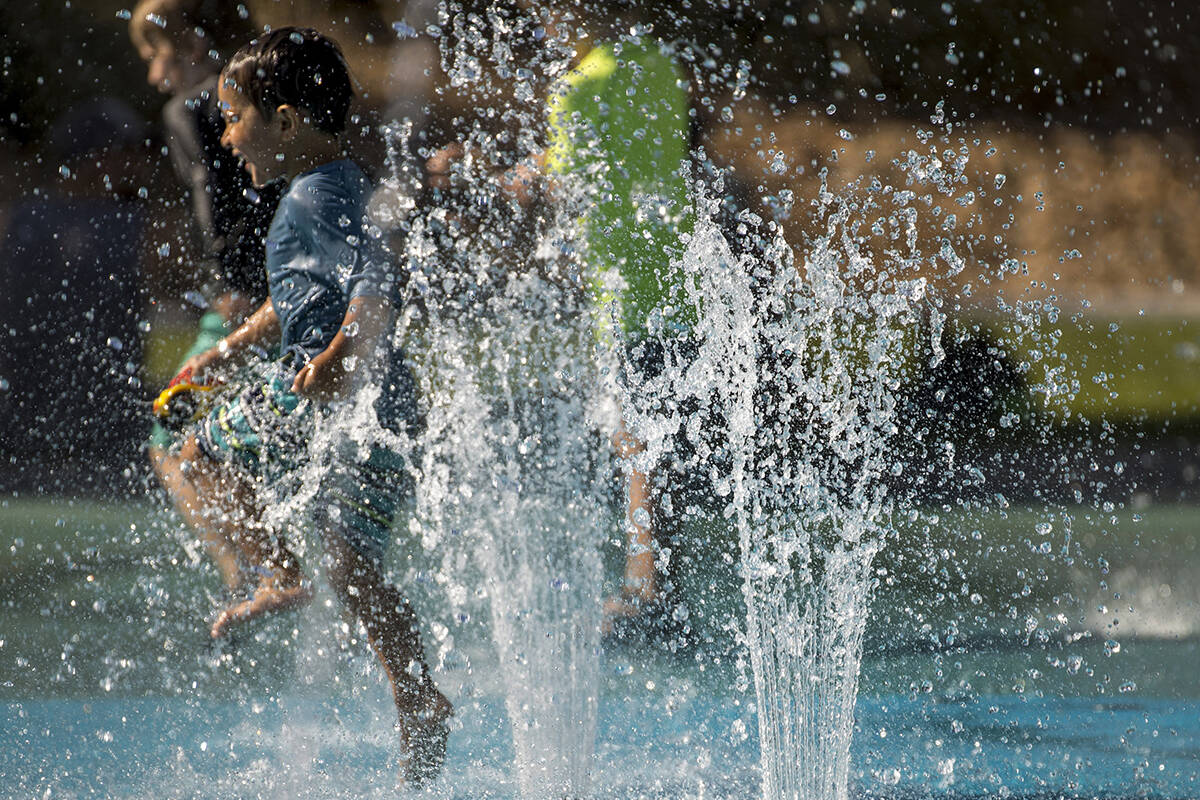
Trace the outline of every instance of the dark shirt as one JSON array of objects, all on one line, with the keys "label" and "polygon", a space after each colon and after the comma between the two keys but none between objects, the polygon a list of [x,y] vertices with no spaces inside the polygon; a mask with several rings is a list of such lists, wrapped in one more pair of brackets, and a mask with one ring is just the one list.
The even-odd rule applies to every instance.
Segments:
[{"label": "dark shirt", "polygon": [[199,233],[206,290],[211,299],[224,292],[235,291],[250,298],[256,306],[267,298],[266,276],[263,268],[265,252],[264,238],[284,187],[281,182],[255,188],[237,158],[219,144],[224,125],[217,98],[217,78],[177,96],[164,107],[164,122],[168,135],[168,149],[174,169],[188,190],[195,222]]},{"label": "dark shirt", "polygon": [[[354,161],[340,160],[324,164],[293,179],[279,204],[267,238],[266,268],[271,300],[280,322],[280,351],[297,370],[328,347],[342,326],[350,302],[357,297],[378,297],[398,305],[400,289],[390,255],[382,245],[379,231],[372,231],[365,215],[372,185]],[[402,421],[415,422],[415,384],[399,349],[391,347],[390,336],[382,345],[388,348],[382,393],[376,407],[381,423],[391,428]]]}]

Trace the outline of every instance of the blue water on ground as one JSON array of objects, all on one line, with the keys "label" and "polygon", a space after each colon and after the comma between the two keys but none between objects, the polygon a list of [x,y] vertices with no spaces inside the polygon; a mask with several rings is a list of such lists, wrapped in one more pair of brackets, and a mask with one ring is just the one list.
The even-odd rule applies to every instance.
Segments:
[{"label": "blue water on ground", "polygon": [[[401,538],[391,572],[409,591],[423,621],[436,680],[457,708],[444,774],[423,792],[399,792],[394,709],[378,667],[360,643],[349,642],[325,588],[307,610],[257,621],[224,648],[209,647],[205,621],[215,607],[217,579],[206,559],[190,556],[176,523],[146,507],[44,503],[5,507],[0,522],[0,798],[342,798],[361,797],[514,798],[518,793],[502,684],[482,599],[452,615],[426,564],[409,560]],[[942,587],[918,556],[939,550],[937,543],[901,538],[879,564],[904,581],[877,587],[867,632],[852,751],[852,798],[1200,798],[1200,567],[1193,536],[1200,511],[1165,507],[1096,539],[1110,566],[1071,570],[1022,544],[1033,520],[1008,516],[988,523],[979,554],[962,543],[947,565],[964,572]],[[716,540],[696,535],[677,552],[681,589],[696,627],[686,639],[652,638],[605,644],[592,794],[598,798],[760,798],[755,698],[735,635],[741,611],[734,565],[704,549]]]},{"label": "blue water on ground", "polygon": [[[395,747],[385,718],[391,709],[381,691],[354,696],[318,696],[309,691],[218,701],[197,696],[30,699],[5,703],[0,730],[0,793],[5,797],[278,797],[319,798],[379,796],[395,792]],[[1200,704],[1193,700],[980,696],[956,700],[933,696],[864,696],[859,703],[853,757],[852,795],[863,797],[1015,797],[1200,798]],[[758,795],[757,750],[747,695],[687,684],[690,667],[680,667],[675,674],[654,669],[628,676],[624,695],[608,692],[602,697],[594,795],[615,798],[744,798]],[[460,705],[443,778],[419,794],[447,798],[505,798],[514,796],[510,745],[501,696],[484,694]]]}]

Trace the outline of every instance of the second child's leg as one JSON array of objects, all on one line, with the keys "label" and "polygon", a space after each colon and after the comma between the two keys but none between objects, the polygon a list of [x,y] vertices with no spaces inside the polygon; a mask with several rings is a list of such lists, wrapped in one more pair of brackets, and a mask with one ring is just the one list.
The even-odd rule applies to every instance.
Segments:
[{"label": "second child's leg", "polygon": [[211,524],[206,501],[198,496],[195,488],[186,476],[188,465],[180,455],[158,447],[150,447],[149,456],[154,472],[181,516],[196,532],[220,572],[227,590],[233,592],[241,588],[243,580],[242,566],[239,559],[238,550],[220,526]]},{"label": "second child's leg", "polygon": [[631,468],[629,478],[627,520],[628,525],[627,554],[624,578],[626,594],[641,604],[648,606],[659,599],[657,581],[655,542],[653,534],[654,514],[651,492],[652,475]]},{"label": "second child's leg", "polygon": [[[206,517],[210,502],[208,498],[198,497],[186,474],[191,465],[177,452],[172,450],[173,437],[157,422],[150,436],[149,458],[154,472],[178,512],[197,533],[217,567],[229,592],[235,592],[242,588],[245,577],[237,548],[218,526],[212,525]],[[241,317],[234,319],[229,314],[209,312],[200,321],[197,336],[176,371],[182,369],[188,359],[215,347],[230,329],[240,323]],[[234,313],[234,300],[229,300],[229,312]]]},{"label": "second child's leg", "polygon": [[[654,509],[651,487],[652,475],[639,471],[630,464],[627,468],[628,472],[626,518],[627,526],[626,557],[623,585],[619,594],[605,601],[602,626],[606,634],[614,632],[618,620],[636,617],[650,610],[660,598],[659,594],[655,544],[653,535]],[[611,440],[618,457],[628,462],[644,450],[644,445],[623,426]]]},{"label": "second child's leg", "polygon": [[307,602],[312,596],[312,588],[305,579],[299,562],[283,540],[262,522],[263,510],[249,478],[237,470],[215,462],[204,453],[193,436],[185,442],[180,452],[180,485],[175,496],[185,505],[185,514],[206,540],[228,542],[237,547],[246,563],[250,564],[259,575],[258,586],[248,599],[233,603],[219,613],[210,630],[212,638],[221,638],[232,624]]}]

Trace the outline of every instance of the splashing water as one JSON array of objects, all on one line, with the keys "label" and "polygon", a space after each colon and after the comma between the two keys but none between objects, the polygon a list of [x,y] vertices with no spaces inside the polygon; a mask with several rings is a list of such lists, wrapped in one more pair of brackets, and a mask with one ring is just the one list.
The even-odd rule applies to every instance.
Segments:
[{"label": "splashing water", "polygon": [[735,257],[711,220],[699,224],[685,259],[695,303],[701,308],[699,357],[671,389],[700,398],[721,412],[726,424],[707,430],[687,425],[701,452],[726,449],[728,472],[717,480],[717,492],[726,499],[725,515],[737,523],[747,615],[744,640],[755,682],[765,798],[845,798],[849,771],[849,750],[862,637],[866,621],[872,559],[883,543],[893,505],[884,481],[894,456],[888,444],[896,430],[897,392],[905,365],[901,353],[911,327],[919,322],[920,282],[876,279],[880,292],[857,292],[848,281],[873,269],[845,234],[849,211],[844,205],[829,212],[826,235],[816,242],[798,270],[782,237],[775,235],[760,256]]},{"label": "splashing water", "polygon": [[[691,468],[706,471],[738,533],[746,622],[743,641],[753,675],[760,736],[763,793],[765,798],[846,798],[848,793],[849,757],[862,644],[872,586],[872,563],[888,537],[899,508],[937,468],[921,468],[927,424],[906,418],[904,396],[921,352],[934,367],[942,360],[943,315],[929,296],[910,198],[920,187],[953,195],[967,159],[943,164],[934,150],[928,158],[908,153],[908,190],[856,183],[836,195],[823,184],[812,214],[824,231],[807,245],[800,264],[778,225],[743,210],[729,239],[717,223],[718,205],[698,183],[699,220],[683,261],[689,301],[700,311],[695,333],[698,357],[637,388],[660,398],[694,398],[702,410],[690,417],[660,418],[626,407],[635,431],[653,445],[643,457],[648,465],[661,458],[675,431],[683,429],[693,452]],[[893,207],[885,222],[908,249],[874,254],[860,230],[869,212]],[[942,240],[939,255],[951,277],[963,268],[950,241]],[[954,472],[952,459],[938,459],[938,467]],[[711,193],[721,194],[719,178]]]},{"label": "splashing water", "polygon": [[[421,517],[430,524],[433,548],[442,543],[447,563],[443,573],[452,602],[462,602],[473,593],[465,586],[460,553],[470,552],[485,584],[516,756],[516,778],[522,798],[582,797],[588,795],[597,720],[600,629],[600,547],[611,525],[600,484],[609,469],[607,444],[593,418],[593,406],[600,387],[591,317],[573,264],[553,242],[570,236],[555,225],[539,231],[519,214],[511,214],[489,171],[500,154],[491,146],[478,146],[482,136],[467,143],[476,147],[460,166],[468,200],[449,212],[442,209],[414,217],[406,240],[407,256],[424,268],[413,274],[424,311],[420,326],[428,359],[422,374],[422,393],[429,407],[420,489]],[[535,251],[548,257],[542,261],[524,255]],[[460,53],[457,62],[475,63]]]},{"label": "splashing water", "polygon": [[595,737],[599,667],[600,549],[609,521],[599,501],[598,475],[603,442],[592,436],[585,403],[590,369],[569,346],[578,343],[567,312],[560,322],[548,307],[556,293],[548,282],[536,277],[517,278],[488,301],[493,312],[473,330],[433,313],[428,335],[433,352],[440,354],[437,381],[426,388],[431,404],[422,500],[427,514],[445,532],[460,532],[485,579],[516,753],[517,778],[523,798],[586,796]]},{"label": "splashing water", "polygon": [[[965,150],[940,152],[936,141],[925,154],[910,150],[893,163],[907,176],[903,190],[860,179],[841,189],[823,183],[810,212],[817,231],[798,258],[780,225],[743,209],[732,227],[719,224],[720,169],[694,184],[695,223],[681,265],[685,295],[669,299],[697,309],[692,359],[663,339],[668,367],[654,379],[618,386],[624,420],[646,447],[633,464],[647,473],[686,440],[688,467],[711,481],[720,514],[736,525],[746,617],[741,639],[755,687],[764,798],[847,798],[857,684],[876,556],[926,480],[959,472],[952,449],[929,459],[926,422],[911,417],[904,400],[919,360],[934,368],[941,362],[944,319],[933,285],[949,282],[965,268],[951,236],[940,236],[934,257],[924,255],[919,195],[957,195],[968,161]],[[458,202],[419,208],[410,198],[404,127],[391,129],[389,224],[404,228],[404,260],[413,265],[410,285],[421,306],[422,394],[428,407],[418,494],[428,547],[446,552],[442,580],[454,604],[468,598],[460,556],[469,551],[484,580],[515,750],[518,790],[527,799],[588,796],[596,727],[599,666],[600,549],[614,524],[602,498],[611,470],[600,405],[614,390],[617,347],[596,334],[575,222],[587,208],[587,192],[566,192],[532,214],[509,201],[499,176],[537,137],[506,150],[476,122],[464,138],[464,158],[456,167]],[[443,64],[454,86],[473,91],[476,104],[496,99],[491,73],[506,73],[512,55],[498,33],[526,22],[501,16],[482,20],[454,15],[452,45],[443,44]],[[538,130],[538,97],[526,85],[505,112]],[[560,75],[565,56],[550,47],[541,55],[544,76]]]},{"label": "splashing water", "polygon": [[[682,263],[686,296],[672,299],[698,308],[695,358],[670,357],[662,375],[621,389],[626,424],[647,446],[634,464],[646,472],[670,453],[681,431],[691,447],[690,468],[707,475],[737,530],[747,614],[743,640],[756,690],[765,798],[846,798],[850,743],[873,560],[888,536],[896,501],[890,484],[907,471],[902,459],[920,446],[897,446],[904,384],[920,349],[934,365],[941,359],[942,316],[929,301],[918,244],[915,187],[952,194],[966,159],[941,160],[934,149],[929,157],[907,154],[908,191],[851,186],[839,196],[822,185],[813,216],[824,225],[799,265],[778,224],[743,210],[729,239],[717,223],[718,206],[700,181],[695,187],[696,222]],[[525,230],[495,188],[494,166],[506,156],[476,127],[460,172],[475,218],[435,213],[418,222],[408,238],[410,255],[432,254],[449,241],[460,262],[430,283],[464,302],[429,301],[428,347],[437,362],[424,389],[431,401],[422,496],[443,531],[465,533],[487,580],[496,645],[501,657],[523,796],[585,795],[595,721],[597,653],[598,548],[607,526],[599,505],[602,443],[588,436],[590,399],[603,394],[605,368],[594,361],[589,315],[578,291],[580,266],[569,258],[577,209],[565,203]],[[455,46],[443,46],[443,63],[455,86],[493,92],[484,63],[504,71],[508,53],[469,16],[454,18]],[[891,203],[884,225],[895,244],[874,256],[860,231],[868,213]],[[511,260],[514,241],[550,257],[539,275]],[[938,255],[953,275],[963,264],[945,239]],[[549,74],[558,74],[562,59],[548,58]]]},{"label": "splashing water", "polygon": [[[431,15],[403,31],[438,41],[448,132],[466,151],[445,193],[421,196],[410,120],[388,125],[389,161],[373,211],[408,276],[411,304],[395,335],[416,365],[427,426],[417,442],[381,429],[372,412],[379,385],[317,422],[311,462],[292,485],[266,486],[267,527],[280,529],[306,562],[323,549],[300,524],[333,451],[382,443],[409,456],[419,505],[390,563],[420,608],[433,667],[458,707],[446,773],[431,795],[529,798],[751,796],[780,800],[969,795],[1186,796],[1194,782],[1195,688],[1178,669],[1181,701],[1143,702],[1147,685],[1167,686],[1139,638],[1177,641],[1180,667],[1195,660],[1195,565],[1186,558],[1195,518],[1182,511],[1175,540],[1128,534],[1127,552],[1111,551],[1131,486],[1164,496],[1121,473],[1158,445],[1153,437],[1123,453],[1104,403],[1144,373],[1131,346],[1127,377],[1094,347],[1072,363],[1069,348],[1104,326],[1059,308],[1062,295],[1041,265],[1060,230],[1017,208],[1023,193],[1045,208],[1038,170],[1086,151],[1067,147],[1085,135],[1115,156],[1076,164],[1090,198],[1112,162],[1134,160],[1111,139],[1044,121],[1054,140],[981,121],[967,124],[987,142],[950,129],[941,110],[913,132],[906,89],[872,122],[867,86],[880,29],[916,56],[911,31],[862,2],[833,21],[828,7],[770,19],[789,4],[691,3],[689,13],[721,22],[670,43],[688,74],[697,141],[737,163],[737,172],[711,167],[693,186],[681,294],[657,318],[693,306],[697,322],[686,342],[662,341],[668,369],[646,381],[617,369],[619,345],[598,336],[578,227],[590,198],[558,195],[522,208],[501,187],[504,174],[545,148],[545,100],[572,60],[565,27],[545,25],[546,3],[423,1],[394,10]],[[6,548],[11,629],[1,642],[14,763],[0,777],[19,796],[86,792],[135,797],[184,791],[264,796],[363,796],[393,782],[398,756],[384,684],[362,658],[362,631],[336,618],[326,589],[299,622],[284,614],[248,629],[238,645],[210,651],[196,612],[219,603],[204,550],[174,516],[132,525],[121,508],[103,536],[68,518]],[[672,621],[736,629],[736,643],[665,638],[663,662],[646,665],[615,648],[609,676],[601,665],[601,547],[622,539],[611,445],[614,396],[619,416],[646,447],[632,465],[663,480],[664,520],[693,529],[656,531],[686,555],[700,524],[722,531],[701,550],[736,562],[737,584],[656,544],[665,585],[684,582]],[[771,96],[764,81],[826,38],[833,85],[808,72]],[[483,604],[499,665],[495,683],[458,627]],[[138,339],[123,333],[98,340],[123,377],[135,375]],[[670,481],[685,471],[708,491],[672,512]],[[746,207],[730,220],[722,181],[751,181]],[[85,698],[82,710],[37,700],[50,686]],[[587,1],[555,4],[579,25],[602,12]],[[1050,207],[1085,201],[1083,186],[1062,188]],[[1123,224],[1091,209],[1091,236]],[[947,25],[963,36],[974,21],[960,9]],[[488,728],[501,694],[509,728]],[[1194,361],[1194,335],[1167,331]],[[180,257],[180,243],[160,243],[159,258]],[[988,85],[954,77],[982,98]],[[1001,717],[1013,734],[987,738]],[[623,42],[646,38],[647,28],[629,28]],[[1097,258],[1122,259],[1091,239]],[[1137,750],[1141,765],[1113,756]]]}]

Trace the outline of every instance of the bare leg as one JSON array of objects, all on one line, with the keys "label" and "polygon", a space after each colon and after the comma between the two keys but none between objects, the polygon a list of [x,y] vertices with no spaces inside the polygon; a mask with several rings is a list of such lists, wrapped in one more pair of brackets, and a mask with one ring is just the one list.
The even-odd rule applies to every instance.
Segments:
[{"label": "bare leg", "polygon": [[650,492],[651,474],[631,469],[628,489],[629,499],[627,514],[628,529],[627,552],[625,571],[625,591],[645,602],[656,600],[658,595],[653,534],[652,529],[654,512]]},{"label": "bare leg", "polygon": [[227,588],[232,591],[240,588],[242,581],[242,572],[237,549],[220,528],[209,524],[208,515],[203,510],[206,506],[184,474],[184,461],[182,457],[157,447],[151,447],[149,455],[154,472],[178,511],[185,520],[199,535],[210,557],[216,565]]},{"label": "bare leg", "polygon": [[[219,525],[211,524],[213,497],[200,497],[187,472],[197,453],[193,446],[187,457],[152,445],[148,454],[154,473],[168,494],[174,506],[185,520],[198,534],[221,574],[226,587],[232,591],[241,589],[244,578],[237,548]],[[255,309],[250,299],[238,292],[228,292],[214,302],[213,307],[223,318],[229,331],[236,327]]]},{"label": "bare leg", "polygon": [[280,537],[271,533],[262,522],[262,510],[255,491],[244,475],[215,463],[200,450],[194,437],[189,437],[173,464],[172,479],[177,481],[175,496],[180,503],[182,512],[206,543],[214,542],[226,549],[235,546],[245,562],[260,571],[260,584],[250,599],[232,604],[220,612],[210,631],[213,639],[224,635],[231,624],[307,602],[312,596],[311,586],[305,580],[298,561]]},{"label": "bare leg", "polygon": [[[646,607],[659,599],[653,532],[654,512],[650,489],[652,474],[641,472],[631,466],[629,470],[627,513],[626,517],[628,534],[626,546],[626,560],[622,593],[605,601],[602,626],[605,633],[612,633],[615,618],[636,616]],[[630,459],[644,450],[644,444],[633,436],[623,427],[613,438],[613,445],[621,459]]]},{"label": "bare leg", "polygon": [[450,702],[437,688],[426,665],[415,613],[396,587],[386,583],[377,565],[354,550],[337,531],[327,529],[324,533],[331,564],[329,580],[343,606],[363,623],[372,647],[382,665],[391,685],[399,719],[398,727],[406,754],[402,775],[405,781],[417,785],[437,776],[444,761],[448,728],[445,721],[454,713]]},{"label": "bare leg", "polygon": [[311,586],[304,578],[302,572],[296,577],[290,569],[279,568],[264,573],[253,594],[249,599],[229,605],[219,613],[210,630],[211,637],[215,639],[223,637],[232,625],[274,612],[279,612],[308,603],[312,599],[313,593]]}]

